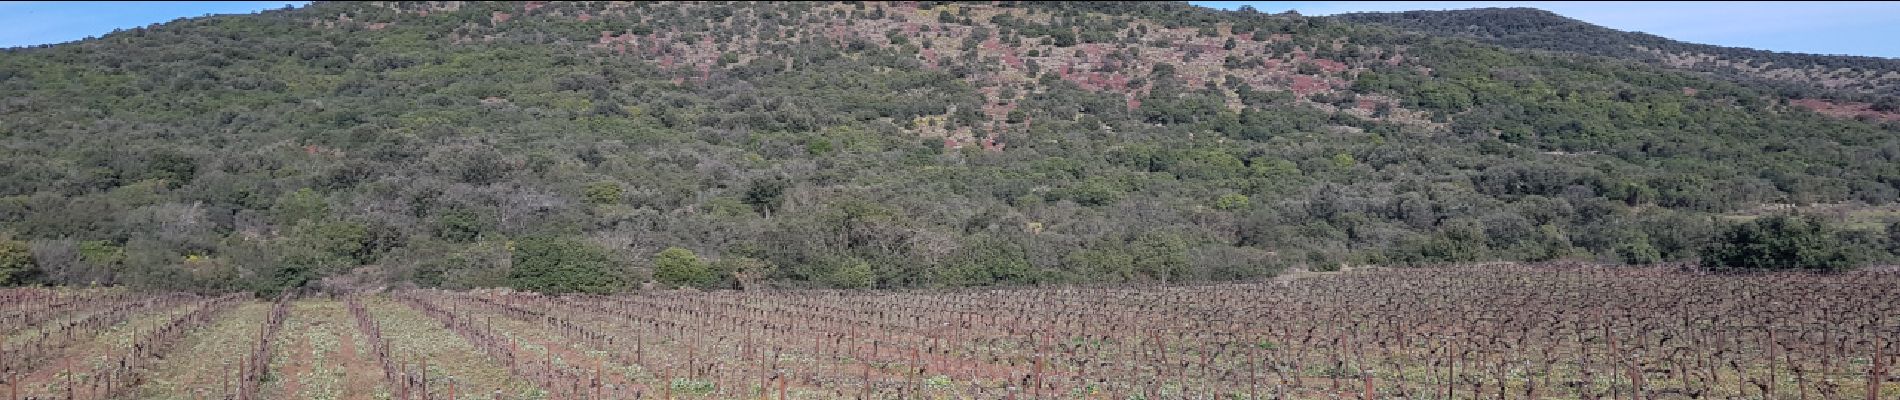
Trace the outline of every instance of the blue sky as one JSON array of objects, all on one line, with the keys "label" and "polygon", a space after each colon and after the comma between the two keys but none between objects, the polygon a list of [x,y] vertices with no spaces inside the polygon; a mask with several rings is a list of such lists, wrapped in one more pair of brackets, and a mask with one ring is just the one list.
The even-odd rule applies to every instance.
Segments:
[{"label": "blue sky", "polygon": [[1613,29],[1644,32],[1688,42],[1791,52],[1862,55],[1900,58],[1900,25],[1900,2],[1686,2],[1668,1],[1648,2],[1626,1],[1590,2],[1422,1],[1366,2],[1328,1],[1195,1],[1196,5],[1225,9],[1251,5],[1262,12],[1278,12],[1293,9],[1307,16],[1366,11],[1440,10],[1491,7],[1534,7]]},{"label": "blue sky", "polygon": [[117,29],[126,29],[170,21],[183,17],[195,17],[211,14],[249,13],[292,5],[302,6],[307,1],[160,2],[84,2],[28,1],[24,2],[0,2],[0,47],[12,47],[66,42],[103,35]]},{"label": "blue sky", "polygon": [[[1200,1],[1193,4],[1230,10],[1245,4],[1270,13],[1294,9],[1311,16],[1346,12],[1527,6],[1543,9],[1614,29],[1644,32],[1690,42],[1809,53],[1865,55],[1900,58],[1900,31],[1900,2],[1554,2],[1430,1],[1360,2],[1332,1],[1240,2]],[[308,3],[251,1],[247,2],[0,2],[0,47],[68,42],[121,29],[210,14],[245,13]]]}]

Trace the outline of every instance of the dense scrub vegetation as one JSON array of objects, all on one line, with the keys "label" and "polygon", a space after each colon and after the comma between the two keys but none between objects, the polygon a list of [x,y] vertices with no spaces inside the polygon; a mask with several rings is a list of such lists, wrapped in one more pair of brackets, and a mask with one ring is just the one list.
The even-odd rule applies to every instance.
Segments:
[{"label": "dense scrub vegetation", "polygon": [[[0,278],[59,284],[120,284],[219,291],[396,281],[448,288],[508,286],[557,292],[605,292],[641,286],[888,288],[1086,282],[1129,283],[1248,279],[1293,266],[1573,259],[1642,263],[1693,260],[1729,222],[1717,216],[1772,204],[1892,204],[1900,195],[1900,126],[1834,119],[1784,106],[1773,89],[1590,57],[1532,53],[1321,18],[1207,10],[1174,3],[1008,4],[854,3],[475,3],[466,5],[318,3],[300,9],[184,20],[64,45],[6,50],[0,61],[0,231],[12,235],[0,248]],[[1870,246],[1891,246],[1869,230]]]},{"label": "dense scrub vegetation", "polygon": [[1888,102],[1900,95],[1900,60],[1868,56],[1803,54],[1688,43],[1643,33],[1614,30],[1533,8],[1483,8],[1466,10],[1344,14],[1334,17],[1346,21],[1377,24],[1432,34],[1464,37],[1506,47],[1580,53],[1629,60],[1634,60],[1710,73],[1720,77],[1765,87],[1783,96],[1858,99]]},{"label": "dense scrub vegetation", "polygon": [[1858,266],[1867,252],[1879,248],[1866,241],[1846,237],[1820,218],[1779,215],[1726,228],[1703,253],[1703,264],[1709,267],[1752,270],[1794,269],[1839,270]]}]

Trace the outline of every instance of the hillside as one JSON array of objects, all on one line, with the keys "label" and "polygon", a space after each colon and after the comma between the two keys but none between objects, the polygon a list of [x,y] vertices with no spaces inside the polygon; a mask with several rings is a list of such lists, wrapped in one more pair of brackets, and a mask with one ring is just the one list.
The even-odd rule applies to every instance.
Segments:
[{"label": "hillside", "polygon": [[1670,68],[1702,72],[1721,78],[1772,89],[1782,97],[1817,99],[1802,105],[1825,112],[1862,107],[1879,113],[1867,113],[1890,119],[1900,118],[1900,59],[1845,55],[1820,55],[1769,51],[1682,42],[1644,33],[1614,30],[1534,8],[1482,8],[1465,10],[1343,14],[1333,17],[1344,21],[1375,24],[1428,34],[1461,37],[1506,47],[1576,53],[1639,61]]},{"label": "hillside", "polygon": [[[6,50],[0,61],[0,233],[31,255],[30,271],[11,280],[69,284],[110,283],[212,291],[399,282],[454,288],[506,286],[557,291],[626,289],[651,280],[711,287],[921,287],[1098,282],[1126,283],[1248,279],[1291,266],[1570,259],[1640,262],[1689,260],[1729,213],[1779,204],[1893,204],[1900,194],[1900,124],[1833,118],[1790,106],[1776,88],[1599,57],[1513,50],[1462,38],[1425,35],[1336,19],[1207,10],[1178,3],[318,3],[297,9],[183,20],[69,44]],[[1866,248],[1881,246],[1885,232],[1865,231]]]}]

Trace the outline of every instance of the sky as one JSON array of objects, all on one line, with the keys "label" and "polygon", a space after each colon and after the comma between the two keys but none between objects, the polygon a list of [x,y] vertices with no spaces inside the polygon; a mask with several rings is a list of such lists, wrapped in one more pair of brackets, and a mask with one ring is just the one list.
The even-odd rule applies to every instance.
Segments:
[{"label": "sky", "polygon": [[1323,1],[1194,1],[1196,5],[1224,9],[1234,9],[1248,4],[1263,12],[1281,12],[1292,8],[1305,16],[1371,11],[1445,10],[1490,7],[1532,7],[1554,12],[1568,17],[1619,30],[1643,32],[1687,42],[1788,52],[1861,55],[1900,58],[1900,16],[1900,2],[1757,2],[1609,1],[1605,2],[1409,1],[1374,2]]},{"label": "sky", "polygon": [[[1306,15],[1324,15],[1347,12],[1477,8],[1482,7],[1535,7],[1610,28],[1643,32],[1688,42],[1805,53],[1862,55],[1900,58],[1900,30],[1900,2],[1578,2],[1418,1],[1369,2],[1329,1],[1195,1],[1196,5],[1230,10],[1246,4],[1267,13],[1295,9]],[[308,3],[277,1],[197,2],[0,2],[0,48],[66,42],[135,27],[210,14],[246,13]]]},{"label": "sky", "polygon": [[171,21],[183,17],[196,17],[212,14],[250,13],[271,9],[279,9],[287,5],[299,6],[309,3],[305,1],[162,2],[87,2],[27,1],[23,2],[0,2],[0,48],[69,42],[90,37],[102,36],[116,29],[127,29]]}]

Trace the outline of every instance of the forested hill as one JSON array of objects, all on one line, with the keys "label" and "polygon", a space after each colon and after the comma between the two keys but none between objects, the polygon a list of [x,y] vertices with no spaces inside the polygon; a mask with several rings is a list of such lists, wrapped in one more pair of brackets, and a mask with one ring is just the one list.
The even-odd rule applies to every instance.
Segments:
[{"label": "forested hill", "polygon": [[[0,61],[0,283],[111,284],[220,291],[399,282],[455,288],[501,286],[553,291],[612,291],[644,286],[893,288],[1011,284],[1172,282],[1255,278],[1289,266],[1571,259],[1642,263],[1691,259],[1719,226],[1753,210],[1784,204],[1880,209],[1900,200],[1900,125],[1822,116],[1791,105],[1776,89],[1600,57],[1514,50],[1457,37],[1424,35],[1336,19],[1209,10],[1178,3],[550,3],[318,3],[296,9],[182,20],[68,44],[6,50]],[[1869,252],[1882,253],[1895,228],[1863,220],[1854,230]]]},{"label": "forested hill", "polygon": [[1885,112],[1900,111],[1900,104],[1893,100],[1900,92],[1900,59],[1846,55],[1821,55],[1779,52],[1682,42],[1644,33],[1614,30],[1533,8],[1483,8],[1465,10],[1343,14],[1334,17],[1344,21],[1377,24],[1430,34],[1463,37],[1506,47],[1580,53],[1646,62],[1667,67],[1712,73],[1719,77],[1773,87],[1784,97],[1824,98],[1880,104]]}]

